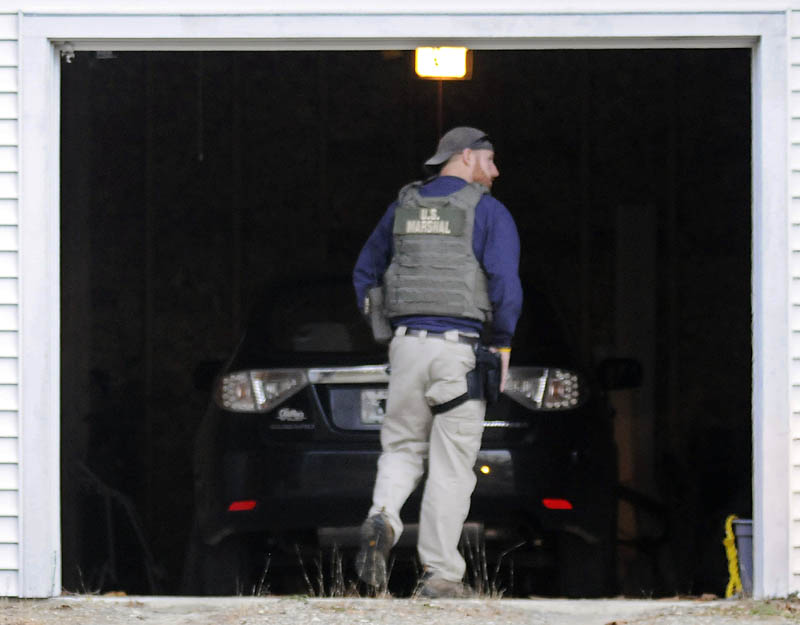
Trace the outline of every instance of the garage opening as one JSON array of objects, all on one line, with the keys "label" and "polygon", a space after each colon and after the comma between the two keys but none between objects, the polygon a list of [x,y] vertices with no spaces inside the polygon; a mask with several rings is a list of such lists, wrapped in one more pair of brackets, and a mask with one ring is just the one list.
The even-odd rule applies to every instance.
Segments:
[{"label": "garage opening", "polygon": [[[437,84],[414,76],[411,51],[307,52],[78,53],[61,67],[62,494],[63,583],[66,590],[174,594],[182,592],[196,509],[193,448],[220,367],[232,355],[265,284],[346,283],[360,247],[403,183],[422,178],[421,164],[437,142]],[[443,83],[443,126],[472,125],[491,133],[501,174],[492,193],[512,211],[522,240],[521,271],[527,294],[544,294],[575,357],[591,375],[610,358],[636,359],[644,373],[637,385],[607,383],[604,395],[616,411],[610,425],[617,449],[616,590],[631,596],[724,593],[728,569],[721,542],[727,515],[751,516],[751,195],[750,50],[475,51],[472,80]],[[581,594],[580,588],[550,585],[552,562],[543,544],[541,564],[523,582],[499,581],[507,594]],[[319,559],[297,548],[309,575],[337,570],[318,541]],[[271,288],[269,301],[290,297],[290,291]]]}]

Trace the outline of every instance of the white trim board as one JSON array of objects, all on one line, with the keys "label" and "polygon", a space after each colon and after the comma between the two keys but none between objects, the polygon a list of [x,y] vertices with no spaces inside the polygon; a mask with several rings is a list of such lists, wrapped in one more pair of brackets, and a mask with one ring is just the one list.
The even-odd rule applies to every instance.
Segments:
[{"label": "white trim board", "polygon": [[51,43],[43,38],[21,37],[21,148],[19,221],[20,247],[19,313],[20,317],[20,401],[20,595],[28,598],[60,595],[60,422],[59,355],[60,351],[59,200],[59,55]]},{"label": "white trim board", "polygon": [[612,14],[632,13],[655,14],[680,11],[697,13],[708,12],[781,12],[787,9],[786,0],[661,0],[656,3],[644,3],[640,0],[604,0],[601,4],[595,0],[496,0],[489,9],[485,0],[436,0],[435,4],[427,0],[407,0],[401,4],[393,0],[350,0],[346,3],[334,4],[327,0],[296,0],[289,5],[279,0],[240,0],[223,4],[218,0],[173,0],[168,3],[158,0],[133,0],[101,3],[96,0],[18,0],[17,5],[26,12],[85,14],[100,13],[116,15],[135,14],[298,14],[331,13],[352,15],[365,13],[391,15],[414,13],[455,15],[464,14]]},{"label": "white trim board", "polygon": [[[699,14],[689,12],[650,16],[638,14],[610,15],[392,15],[366,14],[357,16],[328,14],[294,15],[227,15],[119,16],[23,15],[23,36],[41,34],[58,44],[69,42],[77,49],[151,50],[188,49],[337,49],[410,48],[427,43],[446,45],[464,44],[473,48],[526,49],[601,47],[707,47],[752,45],[765,29],[764,21],[785,20],[785,14]],[[723,34],[715,34],[721,21],[727,23]]]}]

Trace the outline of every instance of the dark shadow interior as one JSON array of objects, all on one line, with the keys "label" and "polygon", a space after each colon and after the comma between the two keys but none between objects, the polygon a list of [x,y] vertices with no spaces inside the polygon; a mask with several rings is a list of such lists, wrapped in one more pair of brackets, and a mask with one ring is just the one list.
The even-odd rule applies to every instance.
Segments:
[{"label": "dark shadow interior", "polygon": [[[437,138],[437,84],[414,76],[411,51],[357,52],[171,53],[78,53],[70,63],[62,62],[61,161],[63,584],[70,591],[177,592],[192,512],[191,451],[193,433],[209,397],[192,384],[199,363],[226,358],[234,347],[256,284],[279,279],[348,275],[363,242],[401,185],[422,176],[420,163],[433,152]],[[645,381],[640,390],[616,392],[621,481],[647,497],[648,506],[620,510],[621,532],[634,541],[620,548],[620,590],[631,596],[724,593],[728,570],[721,542],[727,514],[751,517],[750,50],[711,50],[475,51],[472,80],[443,83],[443,126],[471,124],[491,133],[501,174],[493,191],[515,216],[522,241],[522,274],[558,302],[583,360],[590,365],[607,356],[632,356],[643,362]],[[660,541],[647,541],[651,528],[667,522],[671,531]]]}]

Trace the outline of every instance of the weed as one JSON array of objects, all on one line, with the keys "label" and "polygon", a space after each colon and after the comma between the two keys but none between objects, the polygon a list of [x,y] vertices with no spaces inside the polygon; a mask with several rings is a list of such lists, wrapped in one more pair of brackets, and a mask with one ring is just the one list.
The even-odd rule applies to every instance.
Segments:
[{"label": "weed", "polygon": [[83,570],[80,566],[76,566],[78,575],[80,588],[76,594],[87,595],[99,595],[105,575],[104,571],[99,580],[95,580],[94,584],[89,585],[84,578]]},{"label": "weed", "polygon": [[750,609],[750,614],[757,616],[779,616],[782,614],[782,610],[777,606],[770,602],[756,602]]},{"label": "weed", "polygon": [[[318,552],[317,557],[313,559],[314,574],[314,582],[313,584],[299,547],[296,543],[294,546],[306,588],[310,597],[327,598],[345,597],[350,596],[354,597],[359,596],[358,581],[348,580],[345,575],[345,558],[336,544],[331,548],[330,557],[327,566],[322,551]],[[381,589],[384,594],[385,589]]]},{"label": "weed", "polygon": [[778,599],[768,599],[752,601],[749,612],[755,616],[766,616],[770,617],[777,616],[785,618],[789,618],[795,621],[798,619],[798,612],[800,612],[800,606],[797,605],[797,600],[792,598],[787,598],[786,600]]},{"label": "weed", "polygon": [[295,542],[294,547],[295,551],[298,558],[302,573],[308,592],[309,596],[315,596],[314,588],[312,586],[306,570],[305,564],[302,557],[299,546]]},{"label": "weed", "polygon": [[269,594],[269,586],[266,582],[266,578],[270,567],[271,557],[268,553],[265,560],[265,565],[259,578],[253,590],[254,596],[261,596]]},{"label": "weed", "polygon": [[[486,546],[481,532],[465,532],[462,539],[461,548],[467,564],[467,578],[478,597],[497,599],[502,598],[508,589],[500,586],[500,573],[508,555],[526,544],[524,540],[500,553],[497,558],[490,578],[488,561],[486,553]],[[514,565],[513,560],[509,558],[507,568],[508,572],[507,583],[509,588],[513,588],[514,582]]]}]

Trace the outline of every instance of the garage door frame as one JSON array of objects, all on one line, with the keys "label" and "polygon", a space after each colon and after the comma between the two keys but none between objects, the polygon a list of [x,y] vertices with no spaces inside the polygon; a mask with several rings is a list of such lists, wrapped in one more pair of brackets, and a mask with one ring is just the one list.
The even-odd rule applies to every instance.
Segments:
[{"label": "garage door frame", "polygon": [[790,549],[791,501],[790,468],[790,328],[788,119],[788,12],[597,13],[589,14],[424,14],[164,15],[20,14],[20,192],[19,196],[20,372],[19,382],[20,430],[20,595],[32,598],[60,594],[60,517],[59,448],[60,415],[59,152],[59,58],[76,50],[247,50],[406,49],[425,44],[464,44],[476,49],[675,48],[739,47],[752,49],[753,225],[753,427],[755,550],[755,595],[784,596],[793,591]]}]

